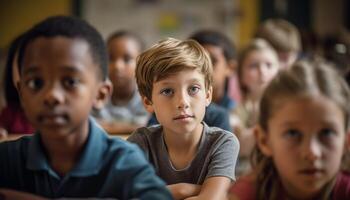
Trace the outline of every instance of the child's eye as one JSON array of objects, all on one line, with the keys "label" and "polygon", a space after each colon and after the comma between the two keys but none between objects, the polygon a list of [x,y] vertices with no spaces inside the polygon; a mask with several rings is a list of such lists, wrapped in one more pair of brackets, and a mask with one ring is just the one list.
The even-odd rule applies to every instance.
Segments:
[{"label": "child's eye", "polygon": [[215,69],[214,65],[215,67],[217,63],[218,62],[216,58],[211,56],[210,56],[212,63],[212,64]]},{"label": "child's eye", "polygon": [[267,61],[266,65],[268,69],[271,69],[272,67],[272,63],[268,62]]},{"label": "child's eye", "polygon": [[327,138],[332,136],[336,134],[337,133],[333,130],[328,128],[325,128],[319,131],[319,136],[323,138]]},{"label": "child's eye", "polygon": [[27,87],[31,89],[36,91],[41,89],[43,87],[44,83],[44,81],[42,79],[38,78],[34,78],[32,79],[31,79],[27,81],[26,82]]},{"label": "child's eye", "polygon": [[131,56],[129,55],[125,55],[124,58],[123,58],[125,63],[129,63],[130,62],[133,60]]},{"label": "child's eye", "polygon": [[295,129],[289,129],[291,130],[287,130],[284,135],[285,137],[293,139],[301,139],[302,135],[303,134],[299,131]]},{"label": "child's eye", "polygon": [[190,95],[194,95],[199,92],[200,88],[201,87],[195,86],[191,86],[188,90],[188,91]]},{"label": "child's eye", "polygon": [[164,95],[165,96],[171,96],[174,92],[172,89],[168,88],[161,90],[160,94]]},{"label": "child's eye", "polygon": [[76,78],[72,78],[71,77],[67,78],[64,78],[63,83],[64,87],[69,88],[73,88],[77,87],[77,86],[80,82],[80,80]]},{"label": "child's eye", "polygon": [[259,66],[259,64],[257,63],[253,63],[249,65],[249,67],[248,65],[249,69],[254,70],[258,68]]}]

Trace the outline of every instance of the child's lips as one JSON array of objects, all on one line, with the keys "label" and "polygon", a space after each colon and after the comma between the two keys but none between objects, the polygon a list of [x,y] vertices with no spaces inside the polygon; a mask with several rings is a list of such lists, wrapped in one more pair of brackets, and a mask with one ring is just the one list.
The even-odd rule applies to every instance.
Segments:
[{"label": "child's lips", "polygon": [[60,125],[64,124],[68,120],[68,116],[66,114],[52,113],[45,113],[38,116],[38,118],[39,122],[48,125],[52,125],[52,126],[56,125]]},{"label": "child's lips", "polygon": [[325,171],[319,168],[307,168],[305,169],[299,170],[299,173],[303,175],[310,176],[314,177],[322,175],[324,172]]},{"label": "child's lips", "polygon": [[194,117],[193,115],[186,114],[182,114],[184,115],[180,115],[174,118],[174,120],[183,120],[191,118],[195,118]]}]

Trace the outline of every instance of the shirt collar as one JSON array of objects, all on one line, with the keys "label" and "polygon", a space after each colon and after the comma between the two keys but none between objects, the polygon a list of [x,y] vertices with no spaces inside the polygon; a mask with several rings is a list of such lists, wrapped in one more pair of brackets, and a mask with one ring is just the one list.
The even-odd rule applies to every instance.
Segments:
[{"label": "shirt collar", "polygon": [[[93,175],[98,173],[102,165],[101,165],[103,158],[104,151],[106,150],[107,146],[106,147],[108,137],[105,131],[96,123],[94,119],[90,118],[89,121],[89,135],[86,143],[78,161],[75,166],[69,174],[73,176],[88,176]],[[45,154],[45,151],[42,144],[40,134],[36,133],[32,139],[29,144],[28,153],[28,159],[26,165],[28,169],[33,170],[40,170],[53,171],[49,165],[47,157]]]}]

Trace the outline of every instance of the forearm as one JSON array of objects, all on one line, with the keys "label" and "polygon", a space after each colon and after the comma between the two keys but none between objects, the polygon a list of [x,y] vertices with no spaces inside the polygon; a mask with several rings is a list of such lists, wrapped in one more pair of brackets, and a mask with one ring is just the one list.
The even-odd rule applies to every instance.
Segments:
[{"label": "forearm", "polygon": [[199,194],[201,190],[201,186],[200,185],[185,183],[180,183],[176,184],[168,185],[167,187],[170,191],[172,195],[175,200],[180,199],[185,199],[189,197],[195,196]]},{"label": "forearm", "polygon": [[212,177],[205,180],[198,195],[198,196],[189,199],[194,200],[192,199],[206,200],[219,199],[217,200],[227,199],[227,193],[231,182],[229,178],[223,177]]}]

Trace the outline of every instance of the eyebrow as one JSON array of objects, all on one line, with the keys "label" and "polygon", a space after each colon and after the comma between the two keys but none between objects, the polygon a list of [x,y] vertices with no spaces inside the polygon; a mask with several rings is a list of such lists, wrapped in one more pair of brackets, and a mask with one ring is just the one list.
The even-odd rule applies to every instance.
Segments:
[{"label": "eyebrow", "polygon": [[[179,83],[177,81],[173,81],[165,80],[167,78],[164,79],[157,82],[161,82],[161,84],[168,84]],[[194,78],[188,80],[185,82],[191,82],[189,83],[196,82],[200,82],[200,79]]]},{"label": "eyebrow", "polygon": [[[31,66],[29,67],[25,67],[27,68],[23,69],[23,75],[29,75],[38,73],[40,71],[38,66]],[[80,73],[84,70],[82,70],[78,67],[75,67],[67,65],[68,66],[64,66],[60,69],[65,72],[76,73]]]},{"label": "eyebrow", "polygon": [[26,75],[30,74],[29,75],[37,73],[39,70],[40,69],[36,66],[32,66],[28,67],[25,67],[22,71],[21,69],[22,73],[20,72],[21,75]]}]

